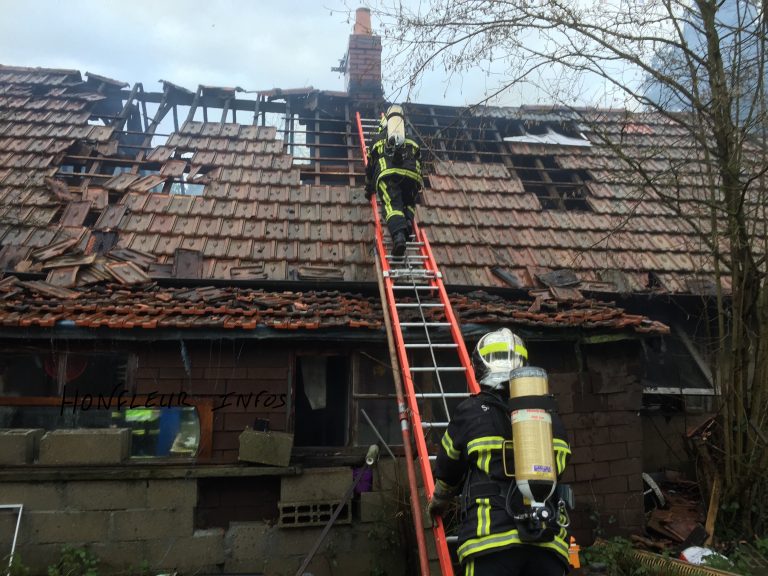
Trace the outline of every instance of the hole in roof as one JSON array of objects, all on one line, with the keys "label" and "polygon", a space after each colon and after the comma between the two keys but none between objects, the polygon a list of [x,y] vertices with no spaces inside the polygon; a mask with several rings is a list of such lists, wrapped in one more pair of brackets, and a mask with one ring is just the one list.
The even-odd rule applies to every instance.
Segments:
[{"label": "hole in roof", "polygon": [[522,182],[525,191],[536,195],[542,208],[552,210],[591,211],[591,207],[587,201],[588,191],[584,182],[591,179],[587,171],[567,169],[560,167],[554,156],[524,155],[513,155],[509,157],[513,163],[515,171]]}]

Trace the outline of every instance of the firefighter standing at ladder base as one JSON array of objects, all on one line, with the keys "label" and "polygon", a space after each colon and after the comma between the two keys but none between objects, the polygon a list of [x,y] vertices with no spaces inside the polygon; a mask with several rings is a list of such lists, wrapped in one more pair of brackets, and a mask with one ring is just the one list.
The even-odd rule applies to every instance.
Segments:
[{"label": "firefighter standing at ladder base", "polygon": [[392,255],[399,258],[405,254],[407,237],[413,233],[413,224],[419,192],[423,185],[421,169],[419,144],[405,136],[405,121],[402,108],[398,105],[391,105],[381,120],[378,130],[367,151],[365,196],[368,201],[377,191],[384,208],[384,215],[393,244]]},{"label": "firefighter standing at ladder base", "polygon": [[[522,340],[508,329],[504,328],[484,335],[479,341],[473,357],[473,365],[482,391],[458,405],[443,437],[434,468],[435,490],[429,505],[430,515],[443,515],[451,505],[454,497],[461,492],[461,523],[459,528],[457,554],[467,576],[509,575],[514,576],[562,576],[570,569],[566,527],[568,523],[565,506],[554,489],[554,479],[563,473],[570,451],[563,425],[553,410],[537,410],[549,414],[549,418],[520,418],[521,412],[537,412],[536,407],[551,401],[547,396],[534,396],[531,384],[543,375],[546,388],[546,372],[537,368],[523,368],[528,353]],[[532,453],[520,442],[535,444],[549,443],[549,462],[535,464],[533,470],[551,476],[548,483],[522,473],[515,477],[514,462],[519,461],[517,451]],[[526,390],[512,396],[524,396],[510,401],[510,387],[515,387],[515,380],[522,381]],[[525,430],[517,427],[521,424],[534,424],[543,435],[538,438],[529,436],[533,429]],[[541,420],[551,421],[542,428]],[[513,428],[518,437],[513,441]]]}]

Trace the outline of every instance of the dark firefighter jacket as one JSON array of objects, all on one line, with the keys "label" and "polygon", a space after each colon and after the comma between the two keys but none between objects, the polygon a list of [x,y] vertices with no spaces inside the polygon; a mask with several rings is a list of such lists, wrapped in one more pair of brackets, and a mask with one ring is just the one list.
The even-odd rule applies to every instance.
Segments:
[{"label": "dark firefighter jacket", "polygon": [[390,176],[398,176],[410,178],[418,183],[419,189],[424,185],[421,173],[420,148],[416,142],[408,138],[404,142],[401,151],[394,153],[388,153],[386,146],[386,132],[382,131],[375,135],[367,151],[368,159],[366,169],[366,189],[372,192],[379,190],[379,183],[381,179]]},{"label": "dark firefighter jacket", "polygon": [[[505,399],[498,393],[484,390],[462,402],[458,407],[443,437],[434,468],[435,484],[443,490],[457,492],[464,481],[464,492],[461,497],[466,507],[466,514],[459,531],[457,553],[462,564],[469,557],[513,547],[521,544],[514,521],[505,509],[506,492],[515,479],[507,477],[504,472],[503,450],[504,440],[512,440],[512,426]],[[553,444],[558,477],[563,473],[570,451],[563,425],[557,414],[553,414]],[[553,551],[568,565],[567,533],[563,528],[553,541],[534,544]],[[521,491],[515,490],[511,500],[513,510],[523,505]],[[488,486],[500,485],[499,495],[488,494]],[[511,448],[507,444],[507,462],[514,461],[510,457]]]}]

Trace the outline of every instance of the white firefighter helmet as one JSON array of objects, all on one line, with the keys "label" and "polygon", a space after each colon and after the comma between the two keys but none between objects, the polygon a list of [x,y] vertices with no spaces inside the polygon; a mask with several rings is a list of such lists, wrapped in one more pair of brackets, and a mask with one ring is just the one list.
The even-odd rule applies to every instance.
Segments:
[{"label": "white firefighter helmet", "polygon": [[507,328],[502,328],[486,334],[479,340],[473,355],[473,364],[477,380],[480,385],[496,389],[501,389],[508,383],[511,371],[524,366],[527,360],[527,350],[522,339]]}]

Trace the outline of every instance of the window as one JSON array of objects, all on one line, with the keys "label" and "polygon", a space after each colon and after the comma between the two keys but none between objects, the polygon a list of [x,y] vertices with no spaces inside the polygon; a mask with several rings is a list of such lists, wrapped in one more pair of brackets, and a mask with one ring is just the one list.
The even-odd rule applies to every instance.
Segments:
[{"label": "window", "polygon": [[0,355],[0,428],[40,428],[46,430],[81,428],[128,428],[132,431],[131,457],[148,457],[195,456],[201,437],[199,416],[194,405],[179,394],[140,396],[134,395],[131,380],[132,356],[124,353],[86,353],[22,351]]},{"label": "window", "polygon": [[670,334],[642,341],[643,351],[643,370],[642,379],[645,405],[669,412],[685,411],[690,412],[711,412],[713,398],[717,395],[709,368],[699,350],[691,339],[681,328],[677,327]]},{"label": "window", "polygon": [[296,376],[294,442],[295,446],[345,446],[347,441],[349,361],[345,356],[307,355],[298,357]]},{"label": "window", "polygon": [[585,181],[591,179],[585,170],[562,169],[558,164],[554,156],[538,156],[512,155],[511,160],[525,190],[536,195],[543,209],[587,211],[592,211],[586,199],[588,195]]}]

